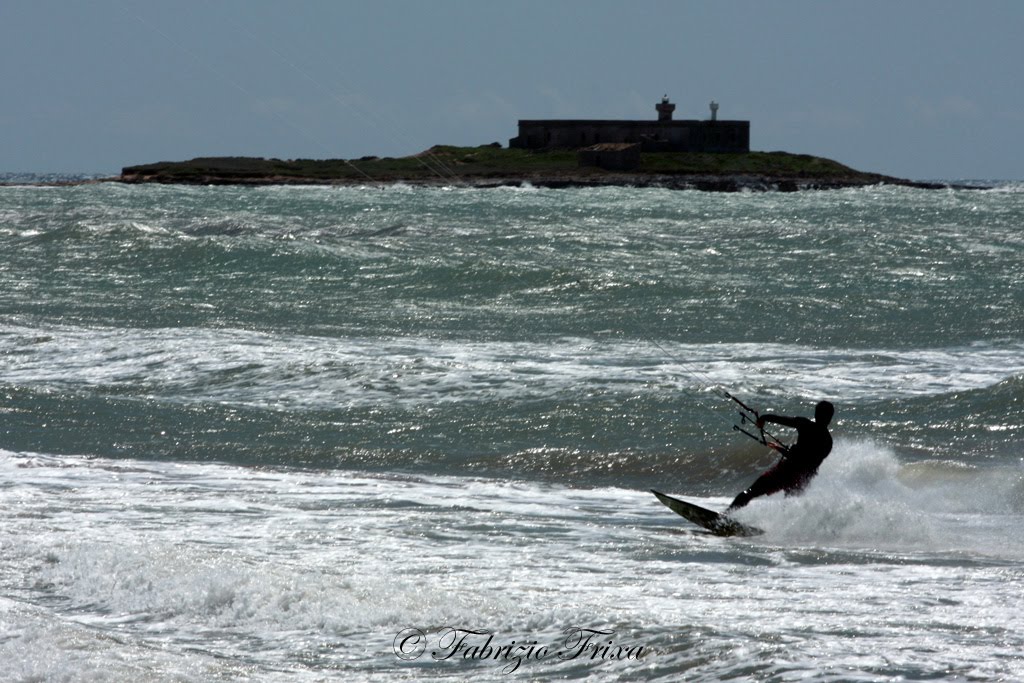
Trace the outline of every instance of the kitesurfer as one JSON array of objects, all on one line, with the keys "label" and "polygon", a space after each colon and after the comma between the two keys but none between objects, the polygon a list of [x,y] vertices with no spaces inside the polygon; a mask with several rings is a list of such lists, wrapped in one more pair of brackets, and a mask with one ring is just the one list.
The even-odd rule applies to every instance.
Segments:
[{"label": "kitesurfer", "polygon": [[768,444],[782,455],[778,463],[759,477],[752,485],[737,496],[726,511],[731,512],[748,504],[753,498],[783,491],[788,495],[799,494],[816,474],[821,463],[832,450],[832,438],[827,428],[834,414],[834,407],[829,401],[821,401],[816,405],[814,420],[803,417],[791,417],[768,414],[758,415],[756,425],[759,430],[768,422],[797,429],[797,442],[788,447],[780,444]]}]

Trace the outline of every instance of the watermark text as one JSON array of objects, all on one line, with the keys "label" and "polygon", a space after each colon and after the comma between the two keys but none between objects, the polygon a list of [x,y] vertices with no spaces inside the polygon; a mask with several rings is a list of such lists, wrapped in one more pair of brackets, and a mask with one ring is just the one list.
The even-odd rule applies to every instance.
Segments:
[{"label": "watermark text", "polygon": [[565,630],[562,637],[551,642],[542,642],[536,639],[503,640],[489,630],[445,627],[430,635],[418,628],[405,628],[396,635],[393,646],[396,656],[405,661],[418,660],[426,654],[436,661],[468,660],[492,661],[498,664],[502,673],[510,674],[518,670],[524,663],[547,661],[587,661],[595,663],[629,660],[638,660],[650,651],[645,645],[621,641],[614,630],[571,627]]}]

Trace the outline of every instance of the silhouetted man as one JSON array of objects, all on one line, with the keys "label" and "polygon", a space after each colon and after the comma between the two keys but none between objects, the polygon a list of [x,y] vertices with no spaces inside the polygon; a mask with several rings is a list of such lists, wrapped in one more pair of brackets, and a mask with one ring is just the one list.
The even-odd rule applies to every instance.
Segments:
[{"label": "silhouetted man", "polygon": [[828,427],[834,413],[834,406],[829,401],[821,401],[816,405],[814,421],[803,417],[789,417],[767,414],[759,416],[756,422],[758,429],[762,429],[765,421],[797,429],[797,442],[789,447],[771,444],[782,456],[778,463],[759,477],[751,486],[739,494],[725,512],[730,512],[744,506],[754,498],[783,491],[788,495],[799,494],[816,474],[821,463],[832,450],[832,440]]}]

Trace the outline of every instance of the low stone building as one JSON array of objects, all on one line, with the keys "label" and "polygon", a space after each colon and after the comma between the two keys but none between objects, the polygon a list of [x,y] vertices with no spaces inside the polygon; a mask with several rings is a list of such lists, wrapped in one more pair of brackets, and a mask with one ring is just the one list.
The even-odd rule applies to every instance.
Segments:
[{"label": "low stone building", "polygon": [[608,143],[639,143],[643,152],[750,152],[749,120],[717,120],[717,103],[711,102],[711,118],[707,120],[672,120],[672,114],[676,106],[665,97],[656,106],[659,119],[652,121],[622,120],[587,120],[579,119],[519,120],[518,125],[519,134],[509,141],[509,148],[536,149],[567,148],[573,149]]}]

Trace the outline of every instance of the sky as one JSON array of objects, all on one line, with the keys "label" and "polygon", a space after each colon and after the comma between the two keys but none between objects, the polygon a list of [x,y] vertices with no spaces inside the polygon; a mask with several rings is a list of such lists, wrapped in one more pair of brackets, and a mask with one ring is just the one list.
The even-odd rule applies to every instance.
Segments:
[{"label": "sky", "polygon": [[751,121],[751,149],[822,155],[861,170],[914,179],[1024,179],[1024,0],[627,0],[89,0],[2,0],[0,12],[0,172],[118,173],[123,166],[204,156],[250,156],[288,159],[410,155],[436,144],[480,145],[515,137],[518,118],[655,119],[655,105],[664,94],[677,104],[675,119],[708,118],[710,100],[720,103],[719,118]]}]

